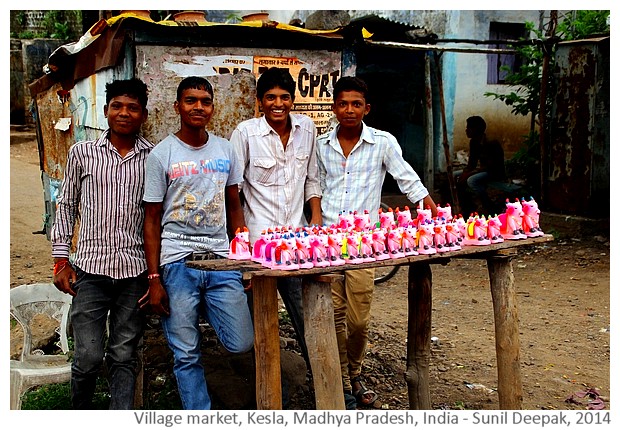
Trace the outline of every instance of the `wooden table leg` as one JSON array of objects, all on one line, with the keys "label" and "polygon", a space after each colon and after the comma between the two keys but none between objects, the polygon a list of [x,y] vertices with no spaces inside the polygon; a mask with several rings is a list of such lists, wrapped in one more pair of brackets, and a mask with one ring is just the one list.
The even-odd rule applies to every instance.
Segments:
[{"label": "wooden table leg", "polygon": [[254,323],[254,342],[256,366],[256,404],[258,410],[282,410],[282,398],[279,331],[277,287],[276,278],[257,276],[252,279]]},{"label": "wooden table leg", "polygon": [[331,283],[338,277],[342,278],[342,275],[323,275],[319,276],[304,277],[303,292],[303,298],[305,337],[313,377],[317,410],[344,410],[345,408],[339,357],[335,328],[333,305],[331,291]]},{"label": "wooden table leg", "polygon": [[503,410],[517,410],[522,409],[523,392],[520,368],[520,345],[518,323],[518,315],[513,271],[511,257],[507,256],[495,256],[487,259],[494,313],[497,362],[498,372],[498,387],[499,407]]},{"label": "wooden table leg", "polygon": [[408,287],[408,332],[407,355],[407,365],[405,377],[408,387],[409,409],[426,410],[431,410],[429,382],[430,341],[431,327],[432,297],[432,275],[429,263],[409,264]]}]

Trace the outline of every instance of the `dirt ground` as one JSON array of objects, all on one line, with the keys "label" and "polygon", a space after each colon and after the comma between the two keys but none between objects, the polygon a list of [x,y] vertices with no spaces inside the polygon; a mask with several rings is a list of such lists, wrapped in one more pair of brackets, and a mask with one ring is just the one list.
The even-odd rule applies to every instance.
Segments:
[{"label": "dirt ground", "polygon": [[[605,409],[610,409],[610,256],[609,235],[605,237],[561,239],[539,246],[524,248],[513,262],[518,304],[521,350],[521,370],[523,381],[523,409],[586,409],[592,400],[602,401]],[[497,382],[493,313],[486,265],[485,261],[453,260],[446,266],[432,265],[433,275],[432,355],[430,365],[432,405],[434,409],[498,409]],[[51,280],[50,245],[45,236],[33,233],[42,229],[44,208],[36,142],[11,144],[10,173],[10,286]],[[408,407],[406,386],[403,375],[406,367],[406,334],[407,312],[406,271],[402,269],[391,281],[377,286],[373,306],[369,345],[364,371],[368,384],[379,393],[385,408],[404,409]],[[305,408],[313,391],[307,388],[287,406],[291,408]],[[590,392],[586,397],[579,397],[581,392]],[[541,223],[544,228],[544,212]]]}]

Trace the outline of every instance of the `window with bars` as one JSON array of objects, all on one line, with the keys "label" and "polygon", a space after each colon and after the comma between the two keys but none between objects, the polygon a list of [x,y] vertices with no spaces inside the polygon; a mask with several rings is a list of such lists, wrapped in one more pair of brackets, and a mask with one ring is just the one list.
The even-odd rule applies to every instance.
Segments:
[{"label": "window with bars", "polygon": [[[505,84],[506,76],[519,70],[521,64],[521,60],[516,54],[496,53],[489,53],[487,56],[488,63],[487,84]],[[500,49],[510,48],[507,43],[502,43],[502,41],[514,40],[518,40],[526,36],[526,31],[525,24],[521,23],[490,22],[489,31],[489,40],[496,41],[496,43],[489,44],[489,48]]]}]

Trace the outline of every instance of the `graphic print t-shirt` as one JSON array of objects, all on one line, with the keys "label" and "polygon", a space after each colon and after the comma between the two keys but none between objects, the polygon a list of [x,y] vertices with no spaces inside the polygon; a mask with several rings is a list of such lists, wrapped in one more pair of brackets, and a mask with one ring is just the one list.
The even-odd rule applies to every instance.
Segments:
[{"label": "graphic print t-shirt", "polygon": [[198,148],[186,144],[171,134],[154,147],[147,159],[144,202],[163,202],[161,256],[161,265],[181,259],[191,253],[212,250],[219,251],[228,250],[225,203],[225,187],[237,184],[242,181],[242,171],[236,160],[231,144],[226,139],[210,134],[206,144]]}]

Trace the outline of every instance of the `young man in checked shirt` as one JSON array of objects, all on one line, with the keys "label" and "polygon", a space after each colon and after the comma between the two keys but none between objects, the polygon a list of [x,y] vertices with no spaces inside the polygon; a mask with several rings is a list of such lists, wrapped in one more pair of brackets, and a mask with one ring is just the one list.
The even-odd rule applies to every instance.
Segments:
[{"label": "young man in checked shirt", "polygon": [[[322,225],[320,202],[320,191],[316,158],[316,128],[312,120],[305,115],[291,114],[295,96],[295,82],[287,70],[273,67],[264,72],[257,81],[257,98],[264,116],[244,121],[237,126],[230,138],[243,169],[243,182],[240,186],[245,199],[243,206],[244,214],[252,244],[259,238],[262,231],[278,226],[300,227],[308,224],[304,214],[304,204],[308,203],[311,213],[310,225]],[[304,358],[309,366],[309,361],[305,342],[302,303],[301,278],[278,278],[278,290],[293,324]]]},{"label": "young man in checked shirt", "polygon": [[[105,356],[110,382],[110,409],[132,409],[137,369],[137,346],[143,332],[143,315],[139,309],[139,299],[147,292],[146,264],[143,246],[143,233],[144,210],[141,203],[144,190],[145,161],[153,146],[138,133],[147,116],[147,87],[140,79],[115,80],[106,85],[106,103],[104,111],[109,127],[97,140],[78,142],[70,148],[56,214],[55,222],[51,232],[52,254],[55,263],[53,281],[57,289],[73,296],[71,311],[74,341],[74,355],[71,380],[72,404],[75,409],[91,409],[96,380]],[[69,258],[75,223],[80,219],[75,258],[71,264]],[[109,339],[105,352],[107,314],[109,313]]]},{"label": "young man in checked shirt", "polygon": [[[332,131],[322,135],[317,140],[318,167],[323,198],[321,202],[323,218],[326,225],[337,224],[340,212],[369,210],[372,224],[377,222],[381,198],[381,191],[386,172],[390,173],[398,183],[400,189],[415,206],[421,201],[430,207],[434,217],[437,211],[435,204],[415,171],[403,158],[401,149],[395,137],[389,133],[367,126],[363,121],[364,116],[370,112],[370,105],[367,101],[368,89],[364,81],[356,77],[343,77],[335,83],[333,111],[339,124]],[[361,374],[361,370],[368,339],[368,328],[374,283],[374,269],[346,270],[344,282],[335,282],[332,291],[337,338],[346,404],[348,408],[372,406],[378,397],[374,391],[365,387]]]}]

